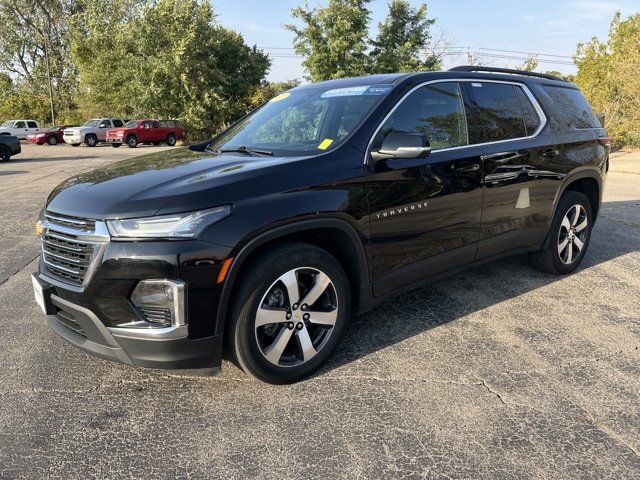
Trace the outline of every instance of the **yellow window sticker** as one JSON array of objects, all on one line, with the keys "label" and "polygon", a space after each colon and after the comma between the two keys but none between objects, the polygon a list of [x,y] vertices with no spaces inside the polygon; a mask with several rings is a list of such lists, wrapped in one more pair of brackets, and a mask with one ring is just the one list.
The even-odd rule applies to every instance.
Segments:
[{"label": "yellow window sticker", "polygon": [[289,97],[290,95],[289,91],[284,93],[280,94],[268,101],[271,103],[283,100]]},{"label": "yellow window sticker", "polygon": [[328,148],[333,142],[333,140],[328,138],[325,138],[318,146],[317,148],[321,150],[324,150]]}]

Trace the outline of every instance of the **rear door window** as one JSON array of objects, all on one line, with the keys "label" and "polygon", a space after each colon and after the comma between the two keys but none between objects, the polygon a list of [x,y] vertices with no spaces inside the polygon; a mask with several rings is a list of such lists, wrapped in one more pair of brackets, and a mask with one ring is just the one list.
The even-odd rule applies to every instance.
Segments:
[{"label": "rear door window", "polygon": [[460,88],[457,82],[441,82],[426,85],[417,89],[400,104],[384,124],[381,130],[382,136],[377,140],[381,141],[390,133],[418,133],[427,137],[433,150],[469,145],[467,131],[466,118]]},{"label": "rear door window", "polygon": [[27,124],[29,128],[32,128],[37,129],[38,127],[37,123],[33,121],[28,121]]},{"label": "rear door window", "polygon": [[552,100],[555,113],[562,127],[571,129],[600,128],[601,123],[591,109],[587,101],[581,91],[574,88],[546,85],[542,87]]},{"label": "rear door window", "polygon": [[[475,127],[480,125],[484,131],[484,142],[490,142],[520,138],[528,136],[522,109],[516,95],[515,87],[511,84],[484,82],[473,82],[470,84],[471,100],[472,104],[470,114],[469,123]],[[473,143],[482,143],[478,135],[474,135]]]},{"label": "rear door window", "polygon": [[122,120],[118,119],[114,119],[113,122],[113,126],[117,128],[124,126]]}]

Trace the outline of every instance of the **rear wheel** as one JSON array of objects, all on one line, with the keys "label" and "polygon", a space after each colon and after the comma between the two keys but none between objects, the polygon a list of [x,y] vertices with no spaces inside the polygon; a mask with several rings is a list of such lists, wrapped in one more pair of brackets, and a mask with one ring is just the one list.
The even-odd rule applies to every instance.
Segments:
[{"label": "rear wheel", "polygon": [[230,320],[226,337],[228,350],[236,364],[247,373],[263,381],[276,384],[291,383],[307,377],[322,365],[339,341],[350,311],[350,292],[347,278],[342,268],[335,258],[322,249],[307,244],[291,242],[271,249],[254,261],[250,269],[239,279],[238,292],[232,305]]},{"label": "rear wheel", "polygon": [[58,143],[58,141],[56,137],[52,135],[48,137],[47,143],[50,145],[57,145]]},{"label": "rear wheel", "polygon": [[138,144],[138,139],[133,135],[129,135],[131,136],[127,137],[126,142],[130,149],[131,148],[136,148]]},{"label": "rear wheel", "polygon": [[531,253],[530,257],[533,263],[538,269],[552,273],[561,274],[569,274],[578,267],[585,255],[590,241],[591,232],[593,225],[593,217],[591,205],[586,196],[578,192],[570,191],[564,193],[560,200],[550,229],[547,247],[539,251]]},{"label": "rear wheel", "polygon": [[87,135],[85,138],[85,142],[87,146],[91,147],[95,147],[97,145],[98,141],[97,136],[93,135]]},{"label": "rear wheel", "polygon": [[169,146],[173,146],[175,145],[177,140],[175,135],[173,134],[169,134],[166,139],[166,144]]},{"label": "rear wheel", "polygon": [[4,145],[0,145],[0,161],[9,161],[11,156],[11,152],[9,148]]}]

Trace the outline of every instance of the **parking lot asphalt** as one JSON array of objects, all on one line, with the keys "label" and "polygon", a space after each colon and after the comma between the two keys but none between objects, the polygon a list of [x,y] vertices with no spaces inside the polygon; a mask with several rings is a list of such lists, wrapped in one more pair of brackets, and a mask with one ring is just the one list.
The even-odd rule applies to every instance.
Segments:
[{"label": "parking lot asphalt", "polygon": [[114,364],[79,352],[49,331],[44,318],[32,298],[29,274],[37,268],[38,243],[33,228],[49,190],[70,175],[127,157],[168,147],[112,148],[25,146],[23,153],[0,168],[0,478],[238,478],[594,478],[640,478],[640,151],[613,154],[603,207],[582,267],[574,275],[560,277],[535,271],[523,255],[476,268],[403,295],[354,320],[329,364],[310,380],[290,386],[271,386],[249,379],[231,364],[223,364],[223,373],[214,377],[190,377]]}]

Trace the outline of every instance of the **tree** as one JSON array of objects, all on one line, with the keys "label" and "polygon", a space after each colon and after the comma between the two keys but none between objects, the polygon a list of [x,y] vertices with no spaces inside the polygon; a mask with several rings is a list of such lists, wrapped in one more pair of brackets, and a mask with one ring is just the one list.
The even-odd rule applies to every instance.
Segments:
[{"label": "tree", "polygon": [[537,54],[529,54],[527,59],[523,62],[523,64],[517,67],[516,68],[516,69],[526,71],[533,71],[537,68],[539,63]]},{"label": "tree", "polygon": [[[50,120],[48,87],[50,78],[56,110],[61,111],[63,117],[75,108],[73,100],[77,90],[77,71],[69,55],[68,28],[68,18],[81,8],[78,3],[70,0],[0,0],[0,16],[3,22],[3,27],[0,31],[0,69],[5,70],[15,79],[14,94],[11,98],[17,110],[14,115]],[[15,99],[18,94],[30,98]],[[38,105],[42,101],[46,105]]]},{"label": "tree", "polygon": [[242,115],[254,90],[260,86],[270,66],[270,58],[256,47],[248,46],[241,35],[217,24],[209,1],[194,0],[126,0],[118,2],[103,0],[91,0],[84,11],[74,17],[72,25],[72,52],[80,70],[84,93],[82,99],[83,108],[94,115],[117,114],[130,117],[151,116],[179,118],[189,130],[192,137],[207,136]]},{"label": "tree", "polygon": [[307,2],[304,7],[298,6],[292,10],[292,16],[302,21],[305,26],[301,27],[288,23],[285,28],[295,33],[294,46],[296,53],[305,57],[303,64],[309,73],[309,77],[313,82],[336,78],[363,75],[369,70],[367,51],[368,47],[368,26],[370,15],[367,5],[371,0],[329,0],[326,7],[310,8]]},{"label": "tree", "polygon": [[595,111],[604,114],[608,133],[617,144],[640,145],[640,13],[634,14],[623,21],[619,12],[613,17],[607,42],[602,42],[596,38],[587,43],[579,44],[574,60],[578,68],[576,82],[582,90]]},{"label": "tree", "polygon": [[408,0],[392,0],[389,4],[389,12],[385,20],[378,25],[379,32],[376,39],[371,42],[373,49],[370,54],[373,72],[380,73],[429,70],[436,70],[441,67],[438,56],[426,53],[431,39],[430,28],[436,21],[427,17],[427,4],[422,4],[416,8],[412,8]]}]

